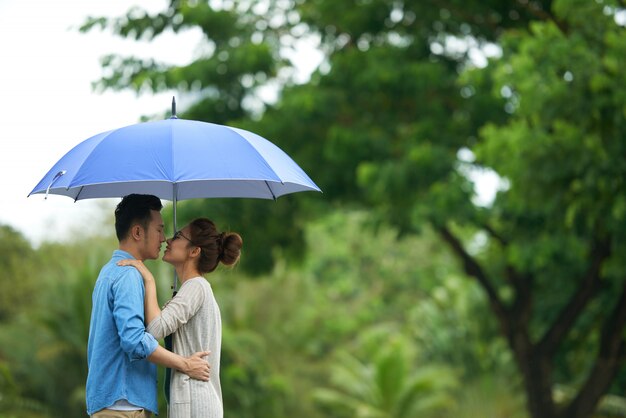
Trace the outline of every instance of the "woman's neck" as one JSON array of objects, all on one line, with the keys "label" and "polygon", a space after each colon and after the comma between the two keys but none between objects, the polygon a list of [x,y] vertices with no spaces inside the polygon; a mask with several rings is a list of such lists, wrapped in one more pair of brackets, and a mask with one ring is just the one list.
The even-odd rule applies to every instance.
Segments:
[{"label": "woman's neck", "polygon": [[190,279],[201,276],[201,275],[195,266],[188,264],[183,264],[175,268],[179,280],[180,280],[181,284]]}]

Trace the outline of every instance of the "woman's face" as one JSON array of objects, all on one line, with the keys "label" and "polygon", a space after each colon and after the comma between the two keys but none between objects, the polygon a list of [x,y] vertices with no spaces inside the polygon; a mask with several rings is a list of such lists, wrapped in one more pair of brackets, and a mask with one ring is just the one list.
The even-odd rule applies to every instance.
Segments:
[{"label": "woman's face", "polygon": [[173,237],[166,240],[167,245],[162,259],[166,262],[176,265],[176,264],[183,263],[189,259],[190,253],[194,247],[191,243],[190,229],[188,225],[175,233]]}]

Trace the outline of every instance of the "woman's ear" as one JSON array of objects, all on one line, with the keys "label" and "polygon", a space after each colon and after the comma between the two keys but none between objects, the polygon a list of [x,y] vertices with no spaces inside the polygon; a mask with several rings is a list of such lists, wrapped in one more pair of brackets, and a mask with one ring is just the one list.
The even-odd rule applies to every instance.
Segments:
[{"label": "woman's ear", "polygon": [[191,250],[190,255],[191,257],[195,257],[194,258],[199,256],[201,252],[201,248],[196,246]]}]

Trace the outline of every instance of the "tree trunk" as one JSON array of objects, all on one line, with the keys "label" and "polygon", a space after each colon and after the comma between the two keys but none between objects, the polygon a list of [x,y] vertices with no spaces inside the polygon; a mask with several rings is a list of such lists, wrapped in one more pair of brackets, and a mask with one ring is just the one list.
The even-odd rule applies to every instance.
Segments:
[{"label": "tree trunk", "polygon": [[601,336],[600,345],[595,363],[587,378],[577,395],[561,414],[560,418],[587,418],[594,412],[600,399],[608,390],[623,361],[626,350],[626,345],[622,333],[626,324],[626,285],[624,285],[619,298],[605,324]]},{"label": "tree trunk", "polygon": [[527,410],[532,418],[558,418],[556,407],[552,395],[552,365],[550,360],[544,356],[534,353],[532,345],[527,347],[521,347],[518,345],[511,348],[516,358],[518,367],[522,375],[526,398]]},{"label": "tree trunk", "polygon": [[517,309],[512,309],[507,318],[500,318],[501,322],[509,327],[508,339],[509,346],[513,353],[519,370],[522,376],[526,397],[527,410],[532,418],[558,418],[556,407],[552,395],[552,372],[553,368],[550,357],[538,350],[536,345],[531,342],[528,334],[530,305],[532,300],[529,294],[524,291],[527,297],[518,299]]}]

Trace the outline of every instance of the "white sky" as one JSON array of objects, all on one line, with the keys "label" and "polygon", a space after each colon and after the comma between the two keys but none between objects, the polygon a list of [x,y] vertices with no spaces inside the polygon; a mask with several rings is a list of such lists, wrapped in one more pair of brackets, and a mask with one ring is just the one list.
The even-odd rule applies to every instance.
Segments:
[{"label": "white sky", "polygon": [[120,0],[0,0],[0,185],[0,223],[12,225],[34,243],[68,237],[70,233],[98,225],[106,210],[110,212],[119,199],[100,199],[75,202],[69,198],[51,195],[46,201],[42,195],[26,196],[58,159],[78,143],[100,132],[136,123],[141,115],[149,115],[169,109],[173,93],[139,96],[130,92],[92,93],[91,83],[101,77],[100,57],[110,53],[139,54],[174,63],[186,63],[191,59],[200,39],[199,31],[167,36],[153,44],[136,44],[97,30],[82,35],[76,28],[89,16],[120,16],[135,4],[152,11],[161,11],[165,5],[165,0],[124,1]]}]

